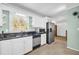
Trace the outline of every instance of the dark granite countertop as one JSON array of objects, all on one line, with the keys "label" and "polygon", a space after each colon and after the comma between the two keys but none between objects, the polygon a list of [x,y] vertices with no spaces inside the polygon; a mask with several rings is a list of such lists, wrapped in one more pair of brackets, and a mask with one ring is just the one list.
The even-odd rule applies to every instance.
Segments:
[{"label": "dark granite countertop", "polygon": [[0,34],[0,41],[13,39],[25,37],[38,35],[39,34],[39,35],[44,34],[46,33],[36,33],[35,31],[30,31],[32,32],[25,32],[13,33],[8,33]]},{"label": "dark granite countertop", "polygon": [[4,38],[0,38],[0,41],[6,40],[15,39],[25,37],[33,36],[31,35],[26,35],[28,36],[23,36],[11,37]]},{"label": "dark granite countertop", "polygon": [[0,34],[0,41],[13,39],[25,37],[31,36],[33,35],[29,33],[36,33],[34,32],[19,32],[17,33],[6,33]]}]

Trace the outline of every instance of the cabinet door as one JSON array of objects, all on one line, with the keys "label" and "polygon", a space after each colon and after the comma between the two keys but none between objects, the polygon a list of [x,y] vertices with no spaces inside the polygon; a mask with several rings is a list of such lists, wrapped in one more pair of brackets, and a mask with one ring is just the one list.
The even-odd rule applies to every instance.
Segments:
[{"label": "cabinet door", "polygon": [[33,28],[35,25],[35,20],[33,16],[32,23]]},{"label": "cabinet door", "polygon": [[22,38],[17,38],[19,39],[15,39],[12,41],[13,45],[13,54],[16,55],[20,55],[24,54],[24,39]]},{"label": "cabinet door", "polygon": [[32,22],[32,26],[34,27],[38,27],[38,23],[36,17],[33,17]]},{"label": "cabinet door", "polygon": [[3,40],[5,41],[1,41],[0,44],[1,55],[12,55],[12,41],[10,40]]},{"label": "cabinet door", "polygon": [[25,43],[25,53],[27,53],[31,51],[33,46],[32,45],[32,36],[28,36],[30,37],[24,37]]},{"label": "cabinet door", "polygon": [[41,25],[42,23],[40,18],[38,17],[33,17],[32,21],[33,20],[32,24],[33,26],[34,27],[41,27]]},{"label": "cabinet door", "polygon": [[46,34],[41,34],[41,45],[47,44],[46,43]]}]

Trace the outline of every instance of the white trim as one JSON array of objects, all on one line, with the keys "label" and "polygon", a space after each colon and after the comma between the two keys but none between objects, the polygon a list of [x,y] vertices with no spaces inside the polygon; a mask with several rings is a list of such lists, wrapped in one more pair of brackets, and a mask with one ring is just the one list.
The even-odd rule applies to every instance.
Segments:
[{"label": "white trim", "polygon": [[68,48],[79,52],[79,50],[74,48],[68,47],[66,48]]}]

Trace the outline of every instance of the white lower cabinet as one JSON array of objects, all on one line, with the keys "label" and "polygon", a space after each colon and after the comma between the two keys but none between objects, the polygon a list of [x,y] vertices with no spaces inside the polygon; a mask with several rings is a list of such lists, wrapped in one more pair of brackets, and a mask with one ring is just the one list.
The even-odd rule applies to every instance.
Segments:
[{"label": "white lower cabinet", "polygon": [[32,37],[33,36],[28,36],[30,37],[24,37],[25,42],[24,47],[25,45],[25,53],[27,53],[31,51],[32,51],[32,46],[33,48],[32,44],[33,46],[32,42],[33,44]]},{"label": "white lower cabinet", "polygon": [[3,55],[11,55],[12,53],[12,49],[13,45],[12,47],[12,41],[10,40],[3,40],[5,41],[0,41],[0,54]]},{"label": "white lower cabinet", "polygon": [[46,34],[41,34],[41,45],[47,44],[46,43]]},{"label": "white lower cabinet", "polygon": [[13,52],[12,50],[13,53],[11,54],[15,55],[19,55],[24,54],[24,39],[23,38],[19,38],[17,39],[13,39],[12,42],[13,46],[12,44],[13,48]]},{"label": "white lower cabinet", "polygon": [[32,49],[32,36],[28,36],[30,37],[26,37],[13,39],[0,41],[0,55],[20,55],[30,52]]}]

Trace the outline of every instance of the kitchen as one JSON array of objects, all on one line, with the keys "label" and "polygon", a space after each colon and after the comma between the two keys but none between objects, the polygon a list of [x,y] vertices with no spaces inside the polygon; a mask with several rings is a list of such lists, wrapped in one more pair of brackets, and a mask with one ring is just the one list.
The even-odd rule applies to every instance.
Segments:
[{"label": "kitchen", "polygon": [[[46,24],[48,21],[47,17],[43,17],[36,15],[31,12],[31,13],[28,11],[26,11],[23,9],[18,8],[14,6],[12,6],[8,4],[0,4],[1,8],[0,9],[1,14],[0,12],[0,16],[2,16],[0,26],[0,34],[1,32],[0,37],[0,49],[1,47],[0,51],[0,55],[19,55],[26,54],[32,51],[36,48],[40,46],[42,46],[46,44]],[[21,12],[24,11],[26,12]],[[28,12],[30,13],[27,13]]]},{"label": "kitchen", "polygon": [[[19,3],[21,4],[15,3],[1,3],[0,6],[1,7],[0,10],[0,17],[1,15],[0,20],[0,55],[22,55],[37,54],[35,55],[40,54],[38,55],[43,54],[45,55],[46,53],[47,55],[52,54],[56,55],[59,54],[57,55],[66,54],[79,54],[79,52],[75,51],[73,50],[75,49],[69,48],[69,44],[71,48],[72,42],[68,40],[67,39],[71,36],[66,37],[67,35],[67,28],[66,15],[67,10],[73,5],[74,7],[79,5],[79,4],[62,4],[64,3],[59,4],[55,3],[57,4],[50,3],[52,4],[45,4],[47,3],[43,4],[45,3],[41,4],[43,3],[38,4],[34,4],[28,3],[30,4],[24,3],[25,4]],[[41,13],[35,12],[37,10]],[[35,11],[33,10],[31,9],[35,8],[35,10]],[[60,14],[61,10],[62,12],[60,16]],[[48,6],[49,7],[47,7],[44,6]],[[69,27],[68,31],[70,29]],[[57,8],[54,7],[56,6]],[[45,8],[44,8],[42,7],[46,7]],[[42,10],[38,10],[39,9],[40,9]],[[72,12],[69,14],[70,15]],[[53,15],[54,17],[51,16]],[[67,7],[68,5],[68,9]],[[50,13],[49,11],[50,9]],[[54,12],[55,10],[55,14]],[[47,12],[49,13],[46,13]]]}]

